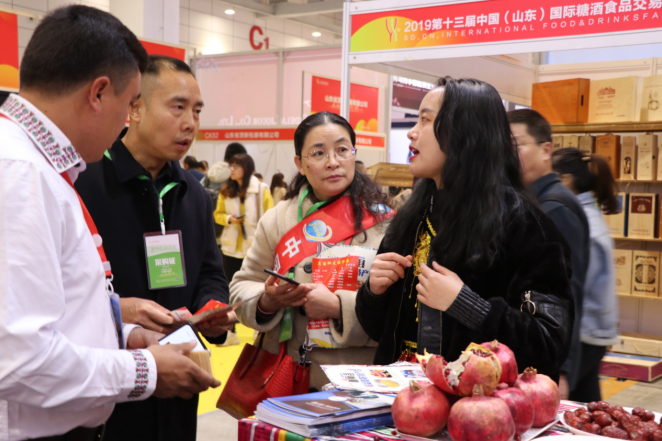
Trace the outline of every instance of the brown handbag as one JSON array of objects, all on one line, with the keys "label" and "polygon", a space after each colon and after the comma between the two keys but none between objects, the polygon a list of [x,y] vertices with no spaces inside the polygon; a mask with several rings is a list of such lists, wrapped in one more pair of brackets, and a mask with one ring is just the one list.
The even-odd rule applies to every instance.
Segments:
[{"label": "brown handbag", "polygon": [[260,333],[254,345],[246,344],[231,374],[217,403],[217,408],[222,409],[235,418],[240,419],[254,415],[257,405],[268,398],[296,395],[308,393],[310,362],[306,360],[306,352],[299,362],[293,361],[292,357],[286,354],[286,342],[281,342],[279,354],[273,354],[261,348],[265,333]]}]

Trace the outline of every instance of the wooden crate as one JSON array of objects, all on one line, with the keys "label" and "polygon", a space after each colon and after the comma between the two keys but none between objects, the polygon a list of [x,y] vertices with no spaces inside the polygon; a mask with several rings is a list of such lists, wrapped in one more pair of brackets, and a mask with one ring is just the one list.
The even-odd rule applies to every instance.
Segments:
[{"label": "wooden crate", "polygon": [[413,176],[409,170],[409,165],[403,164],[377,163],[367,168],[366,172],[374,181],[383,186],[406,187],[413,187]]},{"label": "wooden crate", "polygon": [[588,122],[589,95],[590,89],[590,80],[580,78],[572,79],[540,83],[534,83],[532,93],[532,108],[540,113],[552,124],[560,124],[583,123]]}]

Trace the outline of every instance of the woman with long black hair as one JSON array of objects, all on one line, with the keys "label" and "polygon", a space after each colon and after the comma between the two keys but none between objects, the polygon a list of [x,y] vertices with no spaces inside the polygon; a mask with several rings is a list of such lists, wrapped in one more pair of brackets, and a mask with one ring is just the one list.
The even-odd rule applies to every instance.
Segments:
[{"label": "woman with long black hair", "polygon": [[[264,333],[263,348],[278,354],[280,342],[284,342],[288,354],[298,361],[302,353],[311,362],[310,387],[317,389],[329,382],[320,367],[324,364],[371,364],[377,343],[370,340],[356,320],[355,303],[357,290],[367,279],[370,267],[386,229],[386,219],[393,213],[387,208],[388,198],[370,178],[355,169],[356,137],[354,130],[344,118],[330,112],[321,112],[307,117],[298,127],[294,135],[295,153],[294,161],[298,171],[283,201],[265,214],[258,225],[254,243],[230,286],[230,299],[232,303],[249,300],[236,311],[242,324]],[[266,268],[301,283],[296,287],[265,273]]]},{"label": "woman with long black hair", "polygon": [[590,237],[589,259],[584,286],[584,293],[580,332],[581,347],[578,374],[574,389],[569,392],[569,399],[583,402],[600,401],[599,366],[608,346],[619,343],[618,332],[618,302],[615,291],[615,279],[613,261],[614,242],[602,215],[615,214],[624,207],[619,207],[616,192],[616,184],[607,161],[599,155],[586,155],[574,147],[556,150],[552,156],[552,169],[560,175],[562,183],[574,193],[581,204],[588,220]]},{"label": "woman with long black hair", "polygon": [[523,184],[518,157],[500,95],[490,84],[471,79],[455,80],[447,77],[440,80],[438,87],[429,92],[421,103],[418,123],[409,133],[411,157],[410,170],[415,177],[423,178],[416,186],[412,196],[393,219],[371,268],[369,280],[357,294],[357,317],[368,335],[379,343],[374,364],[388,364],[398,360],[409,360],[425,351],[442,355],[449,361],[455,360],[470,342],[480,343],[497,339],[514,350],[520,370],[532,366],[558,381],[559,368],[567,355],[574,314],[569,278],[571,269],[568,245],[553,224],[530,199]]}]

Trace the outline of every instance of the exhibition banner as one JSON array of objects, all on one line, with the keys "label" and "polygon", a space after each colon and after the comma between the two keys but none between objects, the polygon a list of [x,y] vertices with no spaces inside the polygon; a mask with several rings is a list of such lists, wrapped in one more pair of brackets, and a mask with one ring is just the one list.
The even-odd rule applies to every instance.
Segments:
[{"label": "exhibition banner", "polygon": [[0,89],[19,89],[19,62],[18,39],[18,24],[17,15],[10,13],[0,11]]},{"label": "exhibition banner", "polygon": [[[378,132],[378,124],[379,88],[361,85],[352,83],[350,87],[350,115],[349,122],[354,129],[359,131],[374,132]],[[324,111],[340,114],[341,81],[318,76],[312,76],[311,107],[311,113],[318,113]]]},{"label": "exhibition banner", "polygon": [[145,41],[141,40],[143,46],[149,55],[162,55],[171,57],[186,61],[186,49],[178,47],[162,44],[150,42]]},{"label": "exhibition banner", "polygon": [[374,147],[385,148],[385,135],[381,134],[377,135],[376,134],[356,133],[356,147]]},{"label": "exhibition banner", "polygon": [[662,0],[618,0],[582,2],[575,0],[542,0],[535,2],[528,0],[490,0],[351,15],[351,52],[359,52],[428,47],[437,47],[531,40],[650,30],[662,27]]},{"label": "exhibition banner", "polygon": [[215,129],[207,130],[203,129],[199,130],[195,140],[204,141],[237,141],[268,142],[272,143],[280,141],[293,141],[296,128],[253,128],[249,129],[235,128],[233,129]]}]

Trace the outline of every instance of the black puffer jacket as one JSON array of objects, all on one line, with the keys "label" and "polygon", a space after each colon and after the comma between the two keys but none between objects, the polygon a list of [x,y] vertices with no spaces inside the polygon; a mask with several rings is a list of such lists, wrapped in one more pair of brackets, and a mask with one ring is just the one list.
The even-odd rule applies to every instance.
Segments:
[{"label": "black puffer jacket", "polygon": [[[537,208],[532,208],[525,216],[513,220],[504,238],[502,249],[493,265],[472,270],[448,268],[458,274],[465,284],[459,296],[447,311],[443,312],[421,305],[418,338],[418,350],[439,353],[450,361],[456,360],[470,342],[481,343],[497,339],[514,350],[520,372],[529,365],[558,381],[559,369],[568,354],[574,319],[574,305],[570,283],[571,273],[570,251],[566,241],[550,219]],[[369,281],[357,293],[356,310],[359,322],[370,337],[379,343],[374,364],[385,365],[397,360],[401,337],[396,331],[403,299],[412,283],[413,271],[413,267],[407,269],[405,278],[392,285],[384,294],[378,296],[369,292]],[[386,249],[383,241],[378,253],[395,252],[405,256],[411,254],[415,244],[416,226],[407,232],[411,239],[409,250]],[[535,315],[528,312],[526,306],[520,311],[528,291],[536,307]]]}]

